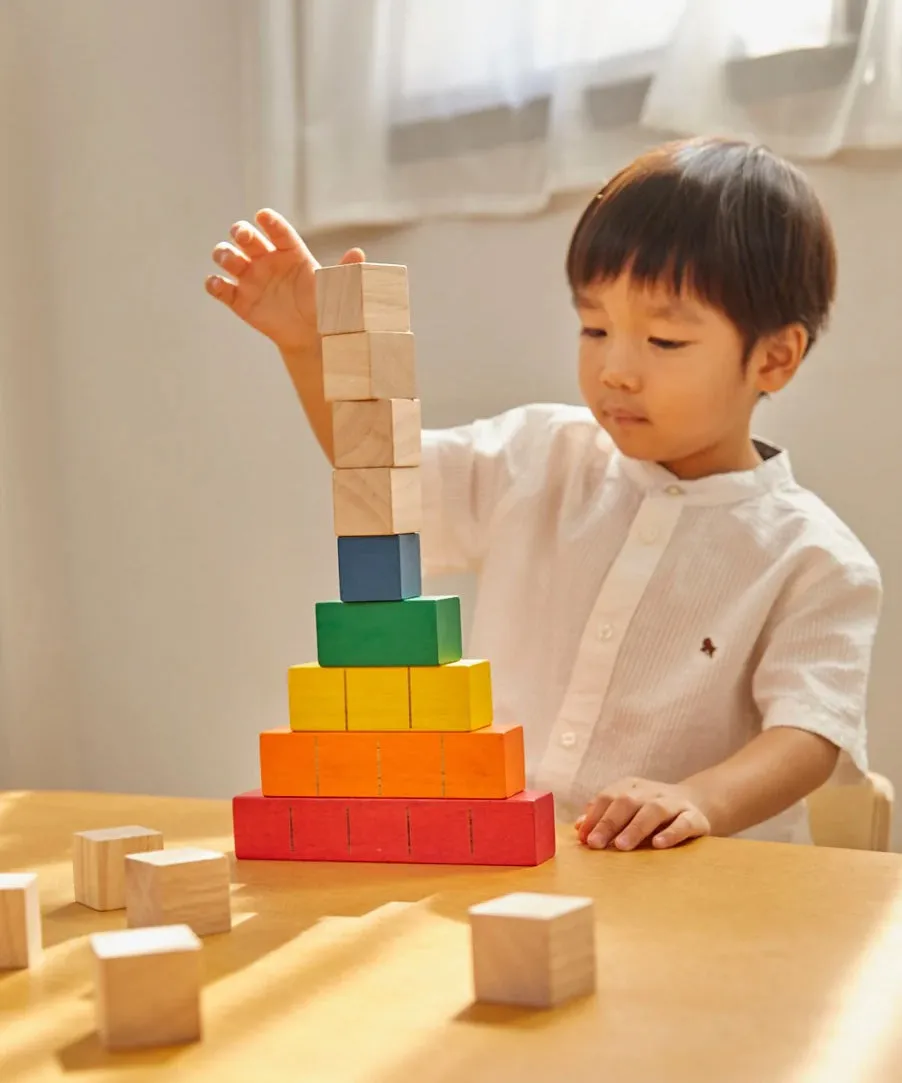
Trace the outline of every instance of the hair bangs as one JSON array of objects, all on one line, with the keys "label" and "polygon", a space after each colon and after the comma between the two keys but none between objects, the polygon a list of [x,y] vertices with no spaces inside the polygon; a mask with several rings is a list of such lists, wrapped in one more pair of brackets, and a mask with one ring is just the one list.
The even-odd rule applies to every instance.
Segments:
[{"label": "hair bangs", "polygon": [[742,266],[731,266],[736,255],[719,235],[709,209],[686,197],[670,176],[650,172],[625,183],[626,178],[619,176],[593,200],[577,227],[567,259],[567,275],[573,293],[595,282],[611,282],[626,273],[638,286],[663,288],[677,296],[689,293],[717,309],[725,309],[724,278],[735,279]]},{"label": "hair bangs", "polygon": [[592,284],[608,282],[627,273],[639,286],[664,288],[678,296],[688,294],[724,313],[736,326],[749,348],[760,337],[796,322],[804,325],[811,345],[825,324],[835,291],[836,263],[833,235],[824,211],[808,181],[796,168],[763,148],[740,142],[698,139],[668,144],[648,152],[613,177],[592,200],[578,222],[567,254],[566,270],[572,292],[577,295]]}]

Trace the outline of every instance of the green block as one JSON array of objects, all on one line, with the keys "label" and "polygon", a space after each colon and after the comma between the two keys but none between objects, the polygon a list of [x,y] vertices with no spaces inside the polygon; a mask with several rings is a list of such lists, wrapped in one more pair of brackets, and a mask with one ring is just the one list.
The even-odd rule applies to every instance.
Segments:
[{"label": "green block", "polygon": [[460,660],[462,656],[460,600],[455,596],[413,598],[395,601],[344,603],[337,600],[316,603],[316,624],[318,661],[321,666],[359,667],[374,666],[434,666]]}]

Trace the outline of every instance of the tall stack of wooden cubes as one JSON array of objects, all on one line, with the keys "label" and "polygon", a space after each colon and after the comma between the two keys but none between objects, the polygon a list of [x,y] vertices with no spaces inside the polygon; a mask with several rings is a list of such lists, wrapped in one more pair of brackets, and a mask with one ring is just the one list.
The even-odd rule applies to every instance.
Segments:
[{"label": "tall stack of wooden cubes", "polygon": [[317,298],[325,396],[332,409],[334,444],[333,500],[341,599],[316,604],[317,661],[291,667],[288,676],[289,727],[260,734],[261,790],[237,796],[233,802],[236,856],[251,859],[534,865],[554,854],[554,818],[552,794],[526,791],[522,727],[493,725],[490,662],[462,658],[460,602],[455,596],[429,597],[421,595],[421,426],[405,267],[361,263],[318,269]]}]

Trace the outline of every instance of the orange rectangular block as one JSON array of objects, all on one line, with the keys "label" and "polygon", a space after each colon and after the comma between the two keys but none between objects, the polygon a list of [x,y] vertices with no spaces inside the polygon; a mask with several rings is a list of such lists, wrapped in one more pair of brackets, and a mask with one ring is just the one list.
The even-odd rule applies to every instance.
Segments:
[{"label": "orange rectangular block", "polygon": [[381,796],[390,797],[443,797],[442,744],[442,733],[417,732],[379,733]]},{"label": "orange rectangular block", "polygon": [[316,734],[308,732],[297,732],[286,728],[261,732],[260,738],[261,791],[267,796],[316,796],[318,792],[316,772]]},{"label": "orange rectangular block", "polygon": [[469,732],[443,733],[444,753],[444,796],[450,798],[507,798],[525,789],[525,755],[522,726],[498,726]]},{"label": "orange rectangular block", "polygon": [[363,732],[317,733],[318,790],[319,796],[358,797],[379,796],[379,746],[380,734]]}]

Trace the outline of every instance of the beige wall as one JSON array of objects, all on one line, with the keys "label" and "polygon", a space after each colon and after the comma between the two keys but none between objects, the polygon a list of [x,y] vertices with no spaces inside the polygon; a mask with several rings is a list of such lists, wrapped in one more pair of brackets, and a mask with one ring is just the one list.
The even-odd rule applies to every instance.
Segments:
[{"label": "beige wall", "polygon": [[[336,590],[327,474],[272,350],[201,293],[209,251],[235,217],[247,214],[240,86],[233,72],[248,48],[239,0],[169,0],[149,6],[102,0],[19,0],[7,8],[25,25],[24,62],[11,74],[17,92],[0,103],[26,129],[13,160],[14,199],[0,203],[0,220],[16,237],[17,262],[0,261],[0,294],[9,302],[0,322],[3,489],[14,496],[0,511],[0,676],[0,786],[50,785],[224,796],[255,783],[257,730],[285,721],[284,671],[289,663],[314,657],[312,603]],[[835,218],[842,259],[841,298],[831,334],[810,358],[796,387],[761,410],[760,431],[790,445],[798,474],[852,523],[883,564],[888,597],[873,686],[872,745],[875,766],[902,780],[902,742],[895,719],[902,678],[893,647],[902,640],[902,503],[897,494],[902,451],[896,405],[902,393],[898,236],[902,223],[902,160],[854,159],[811,171]],[[551,213],[527,222],[445,222],[364,238],[374,259],[408,263],[427,424],[448,423],[535,399],[574,400],[575,330],[562,277],[563,252],[580,203],[563,200]],[[623,161],[647,139],[626,135],[610,140],[611,168]],[[325,261],[338,253],[339,238],[318,245]]]}]

